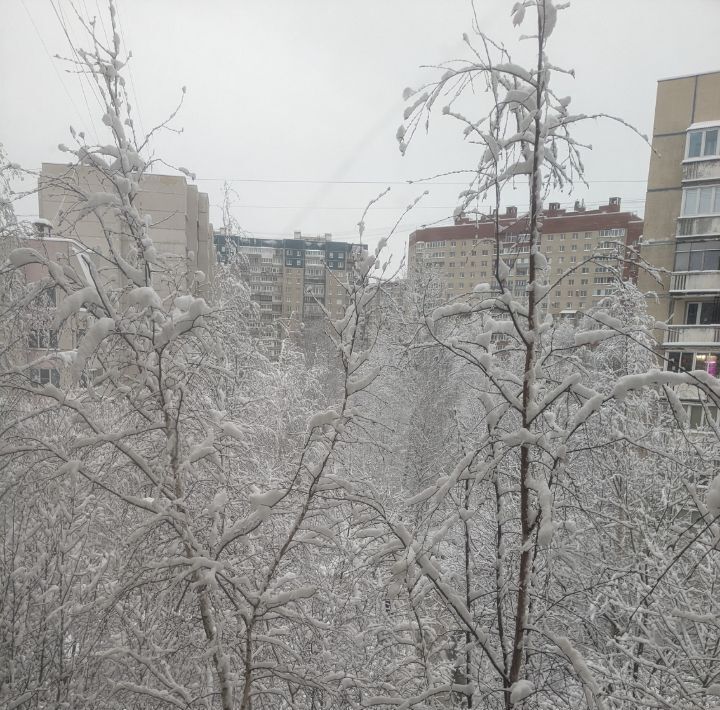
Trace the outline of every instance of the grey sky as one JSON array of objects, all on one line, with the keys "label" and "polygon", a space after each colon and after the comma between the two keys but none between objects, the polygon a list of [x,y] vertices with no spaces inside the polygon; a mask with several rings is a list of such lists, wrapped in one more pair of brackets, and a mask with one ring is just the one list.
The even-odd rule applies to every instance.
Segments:
[{"label": "grey sky", "polygon": [[[279,236],[299,229],[306,233],[331,232],[339,238],[351,239],[363,206],[388,183],[420,178],[439,172],[472,167],[477,160],[474,147],[462,144],[456,123],[437,114],[428,137],[421,136],[401,158],[394,137],[403,113],[402,89],[432,75],[418,66],[468,55],[460,36],[471,29],[471,4],[465,0],[160,0],[118,0],[123,39],[132,51],[132,86],[144,129],[161,120],[176,103],[182,85],[189,87],[185,106],[175,125],[185,128],[181,135],[168,134],[155,142],[156,154],[196,172],[200,189],[209,192],[212,205],[220,205],[223,179],[245,179],[232,183],[239,196],[233,214],[245,228],[259,236]],[[720,69],[717,40],[720,12],[719,0],[577,0],[563,13],[548,52],[553,63],[576,69],[576,80],[564,79],[561,93],[572,94],[574,111],[619,114],[650,135],[657,78]],[[61,82],[49,54],[68,54],[68,44],[49,0],[1,0],[0,65],[4,99],[0,119],[0,135],[11,160],[36,169],[42,161],[63,161],[56,144],[67,140],[69,123],[90,135],[100,126],[97,100],[75,77],[63,73]],[[615,125],[600,122],[587,125],[579,135],[595,147],[585,158],[590,188],[554,197],[564,203],[583,197],[590,206],[618,194],[626,207],[642,211],[649,150],[637,136]],[[461,185],[429,185],[430,194],[406,220],[399,243],[413,227],[451,216]],[[476,0],[477,14],[485,30],[514,49],[519,33],[510,24],[511,0]],[[366,222],[371,240],[390,224],[421,188],[398,184]],[[74,37],[80,37],[68,0],[58,2]],[[96,0],[77,0],[83,14],[99,15]],[[524,190],[508,194],[505,203],[524,205]],[[22,202],[19,212],[33,211],[33,203]],[[219,225],[219,209],[213,208],[213,221]]]}]

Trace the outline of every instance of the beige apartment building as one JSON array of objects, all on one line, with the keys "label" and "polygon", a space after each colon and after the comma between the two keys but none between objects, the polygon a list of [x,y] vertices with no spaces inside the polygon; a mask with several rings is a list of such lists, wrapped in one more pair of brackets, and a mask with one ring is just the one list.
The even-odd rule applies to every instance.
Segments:
[{"label": "beige apartment building", "polygon": [[[126,257],[133,244],[109,210],[101,210],[102,225],[97,215],[87,209],[87,203],[81,195],[109,190],[98,172],[89,168],[44,162],[39,180],[39,220],[36,224],[36,233],[26,239],[26,244],[54,261],[68,264],[90,281],[89,261],[93,263],[107,283],[122,286],[121,272],[102,257],[109,255],[106,234],[112,233],[113,244],[121,256]],[[189,288],[196,294],[204,294],[209,287],[216,261],[209,217],[209,198],[180,176],[147,174],[141,180],[141,190],[135,202],[141,215],[150,215],[149,235],[158,254],[162,256],[170,268],[172,283],[165,281],[152,283],[161,296],[174,286],[182,290]],[[44,292],[42,304],[35,304],[28,311],[27,347],[21,355],[25,362],[32,365],[30,376],[35,382],[59,384],[61,377],[51,353],[76,347],[84,326],[79,322],[67,323],[60,332],[54,329],[49,309],[61,295],[56,288]],[[29,264],[25,269],[27,280],[37,281],[47,276],[44,267]]]},{"label": "beige apartment building", "polygon": [[[622,210],[620,198],[614,197],[606,204],[590,211],[577,202],[573,210],[561,209],[559,203],[550,203],[545,211],[540,250],[548,259],[550,270],[549,279],[552,284],[566,274],[548,295],[548,311],[556,316],[571,317],[597,304],[617,287],[618,278],[634,281],[637,275],[633,248],[642,236],[643,222],[635,213]],[[408,265],[410,275],[422,269],[432,269],[439,277],[449,297],[470,293],[477,284],[485,282],[494,285],[495,245],[495,218],[487,215],[478,221],[460,220],[450,226],[424,228],[411,233],[409,240]],[[507,284],[515,298],[525,297],[528,283],[529,255],[529,232],[527,215],[518,216],[516,207],[509,207],[499,219],[501,232],[500,257],[512,268]]]},{"label": "beige apartment building", "polygon": [[648,307],[657,319],[668,323],[668,329],[661,332],[662,352],[670,368],[687,370],[700,369],[717,376],[720,357],[720,71],[658,81],[653,136],[653,151],[649,169],[642,256],[645,261],[660,269],[660,284],[647,274],[640,273],[639,284],[643,292],[656,292],[648,298]]},{"label": "beige apartment building", "polygon": [[214,238],[218,261],[226,263],[233,260],[251,290],[251,297],[259,306],[260,317],[257,324],[263,336],[268,354],[272,357],[279,356],[283,340],[290,335],[298,336],[303,329],[314,332],[312,326],[317,323],[327,314],[332,318],[340,318],[348,305],[347,286],[352,282],[354,261],[367,252],[367,246],[332,240],[332,235],[304,236],[297,230],[292,239],[265,239],[217,233]]},{"label": "beige apartment building", "polygon": [[[141,215],[150,217],[149,235],[158,254],[164,257],[169,265],[186,282],[178,285],[203,294],[212,278],[212,270],[216,262],[209,216],[209,200],[207,194],[198,191],[196,186],[188,183],[185,177],[147,173],[141,178],[140,190],[134,203]],[[88,167],[49,163],[43,163],[39,183],[39,217],[52,225],[52,235],[72,239],[88,248],[92,252],[103,256],[109,251],[103,230],[115,232],[115,244],[123,257],[134,246],[119,226],[115,217],[106,210],[102,211],[103,226],[92,211],[87,212],[87,204],[78,193],[112,192],[111,186],[104,181],[100,172]],[[169,284],[152,284],[160,291],[167,290]],[[109,273],[108,278],[120,278],[118,273]]]}]

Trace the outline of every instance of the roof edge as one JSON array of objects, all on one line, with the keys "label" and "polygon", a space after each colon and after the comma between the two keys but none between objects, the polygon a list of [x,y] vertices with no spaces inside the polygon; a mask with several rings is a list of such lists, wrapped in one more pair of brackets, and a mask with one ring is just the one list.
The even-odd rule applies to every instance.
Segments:
[{"label": "roof edge", "polygon": [[704,72],[692,73],[681,75],[662,78],[657,80],[658,83],[668,81],[690,78],[698,77],[713,74],[720,74],[720,69],[716,70],[706,71]]}]

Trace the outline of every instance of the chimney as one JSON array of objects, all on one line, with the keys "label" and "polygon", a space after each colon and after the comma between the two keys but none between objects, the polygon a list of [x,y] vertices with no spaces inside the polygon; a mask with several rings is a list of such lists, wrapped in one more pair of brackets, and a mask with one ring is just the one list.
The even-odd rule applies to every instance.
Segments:
[{"label": "chimney", "polygon": [[556,213],[560,211],[560,203],[558,202],[550,202],[548,205],[548,213]]},{"label": "chimney", "polygon": [[293,235],[294,239],[300,239],[302,238],[302,234],[301,231],[297,230],[298,231],[294,231]]},{"label": "chimney", "polygon": [[610,209],[607,211],[614,212],[619,212],[621,204],[621,197],[610,197],[609,200],[609,205],[608,205]]},{"label": "chimney", "polygon": [[517,218],[517,207],[515,206],[508,206],[506,209],[505,217],[512,218]]},{"label": "chimney", "polygon": [[574,204],[574,211],[577,212],[585,212],[586,208],[585,205],[584,200],[576,200]]},{"label": "chimney", "polygon": [[333,234],[325,232],[327,233],[324,233],[324,237],[326,240],[330,240]]}]

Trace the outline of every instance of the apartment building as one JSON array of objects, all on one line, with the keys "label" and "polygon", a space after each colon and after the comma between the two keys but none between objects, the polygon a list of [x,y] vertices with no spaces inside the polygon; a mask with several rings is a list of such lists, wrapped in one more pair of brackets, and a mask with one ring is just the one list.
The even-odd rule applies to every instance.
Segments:
[{"label": "apartment building", "polygon": [[[89,262],[93,262],[101,276],[110,286],[122,286],[124,280],[119,270],[103,256],[109,256],[106,235],[110,234],[118,253],[126,259],[133,244],[110,210],[102,210],[100,217],[88,209],[83,195],[110,190],[108,181],[97,171],[85,166],[43,163],[39,181],[39,216],[34,232],[25,236],[23,245],[36,249],[53,261],[69,265],[90,282]],[[148,174],[143,177],[135,204],[141,215],[150,215],[149,234],[158,253],[163,256],[170,267],[170,275],[153,284],[161,295],[174,287],[204,294],[209,286],[216,261],[209,218],[209,196],[200,192],[182,176]],[[30,304],[27,311],[28,331],[22,337],[26,340],[18,355],[30,368],[30,378],[38,383],[59,384],[62,377],[52,353],[76,347],[85,325],[75,320],[58,331],[53,324],[52,309],[62,294],[58,289],[46,289],[37,303]],[[33,282],[48,277],[43,266],[29,265],[23,268],[28,281]]]},{"label": "apartment building", "polygon": [[[185,177],[147,173],[142,177],[139,191],[134,203],[140,214],[150,216],[149,235],[157,251],[179,275],[177,286],[189,288],[199,294],[204,293],[212,279],[212,271],[216,262],[209,216],[209,198],[194,185],[188,183]],[[39,180],[39,217],[51,224],[53,235],[75,240],[100,257],[108,252],[106,233],[112,232],[117,250],[124,258],[134,245],[110,210],[101,211],[102,225],[95,213],[87,210],[87,204],[80,195],[96,192],[112,192],[113,188],[99,170],[84,166],[71,166],[53,163],[43,163]],[[117,281],[120,273],[104,271],[106,278]],[[171,286],[166,283],[155,283],[156,289],[162,292]]]},{"label": "apartment building", "polygon": [[[548,311],[557,316],[573,317],[584,310],[598,304],[601,299],[614,291],[619,277],[634,282],[638,273],[633,248],[637,245],[643,230],[643,222],[635,213],[621,210],[621,198],[611,197],[607,205],[591,210],[576,202],[573,210],[560,209],[560,203],[550,203],[544,213],[540,250],[549,261],[551,283],[559,281],[547,297]],[[437,273],[449,296],[456,296],[471,292],[478,283],[494,283],[496,229],[494,216],[485,216],[477,220],[460,219],[452,226],[423,228],[412,233],[409,239],[408,267],[411,274],[422,269],[432,269]],[[507,284],[515,298],[525,297],[528,283],[529,255],[529,228],[527,215],[518,216],[517,208],[509,206],[500,219],[500,256],[511,269]]]},{"label": "apartment building", "polygon": [[[640,274],[639,285],[644,292],[656,292],[648,298],[648,307],[656,319],[668,322],[668,328],[660,333],[662,352],[671,370],[704,370],[714,376],[719,376],[720,344],[720,71],[662,80],[658,82],[653,134],[653,149],[649,169],[642,256],[645,261],[659,268],[660,283],[644,273]],[[690,407],[692,423],[698,425],[706,414],[699,405]]]},{"label": "apartment building", "polygon": [[305,236],[297,230],[291,239],[266,239],[216,233],[214,237],[218,261],[226,263],[233,260],[250,289],[252,300],[259,304],[260,316],[258,325],[263,334],[268,352],[272,357],[278,357],[283,340],[290,335],[300,333],[300,323],[310,328],[328,313],[334,319],[343,315],[348,304],[347,287],[352,281],[354,260],[367,253],[367,246],[334,240],[329,233],[318,236]]}]

